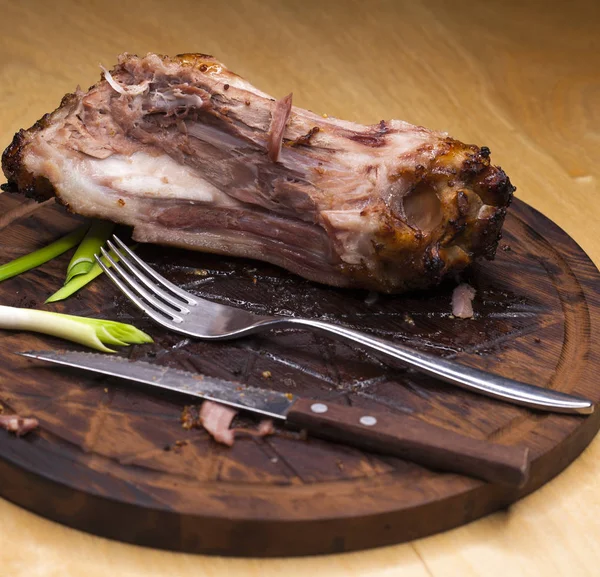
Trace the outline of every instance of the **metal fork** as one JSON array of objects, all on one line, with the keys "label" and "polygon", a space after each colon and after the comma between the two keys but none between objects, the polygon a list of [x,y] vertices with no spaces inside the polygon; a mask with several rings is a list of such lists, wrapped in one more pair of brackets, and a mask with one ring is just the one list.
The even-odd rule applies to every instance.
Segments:
[{"label": "metal fork", "polygon": [[358,331],[318,320],[300,318],[259,315],[198,297],[172,283],[156,272],[118,238],[113,236],[114,243],[109,240],[106,244],[115,257],[105,248],[101,249],[102,254],[110,265],[109,269],[96,254],[96,260],[105,273],[129,299],[157,323],[175,332],[205,340],[219,340],[232,339],[271,329],[290,328],[300,328],[312,330],[343,341],[348,341],[410,365],[417,370],[458,386],[487,396],[532,408],[556,412],[586,414],[593,413],[594,403],[584,398],[527,384],[500,376],[492,374],[398,344],[394,344]]}]

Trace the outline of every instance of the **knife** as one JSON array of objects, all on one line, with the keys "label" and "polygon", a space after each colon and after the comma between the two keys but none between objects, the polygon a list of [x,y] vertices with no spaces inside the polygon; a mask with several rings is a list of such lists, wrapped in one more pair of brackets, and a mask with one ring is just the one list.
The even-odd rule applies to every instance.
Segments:
[{"label": "knife", "polygon": [[413,416],[347,406],[246,385],[140,361],[133,361],[120,357],[71,351],[29,351],[16,354],[31,358],[94,372],[217,402],[283,421],[289,426],[303,429],[315,436],[412,461],[434,469],[456,472],[504,485],[522,486],[526,482],[529,468],[528,448],[502,445],[468,437],[428,423]]}]

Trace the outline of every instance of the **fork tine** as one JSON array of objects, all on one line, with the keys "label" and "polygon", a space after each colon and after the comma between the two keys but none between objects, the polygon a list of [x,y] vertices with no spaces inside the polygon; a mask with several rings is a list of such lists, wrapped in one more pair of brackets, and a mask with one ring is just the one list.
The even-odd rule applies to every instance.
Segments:
[{"label": "fork tine", "polygon": [[96,261],[103,271],[122,292],[139,308],[159,324],[173,329],[172,320],[159,313],[140,298],[108,267],[103,263],[98,254],[95,255]]},{"label": "fork tine", "polygon": [[101,253],[109,262],[115,275],[119,275],[120,279],[126,283],[136,293],[160,312],[171,317],[173,321],[180,323],[184,319],[177,314],[177,311],[168,305],[155,297],[133,278],[127,274],[125,270],[115,261],[104,247],[101,247]]},{"label": "fork tine", "polygon": [[190,313],[189,309],[185,307],[183,302],[179,299],[163,290],[155,283],[154,283],[139,270],[123,252],[121,252],[109,239],[106,244],[114,254],[115,253],[119,258],[119,262],[123,264],[136,279],[144,284],[148,290],[157,295],[179,311],[185,314]]},{"label": "fork tine", "polygon": [[169,281],[153,269],[138,256],[126,246],[127,245],[115,235],[113,235],[113,240],[118,244],[120,248],[129,258],[135,262],[138,267],[144,271],[156,281],[175,294],[183,299],[187,303],[191,305],[197,304],[197,301],[192,294],[182,289]]}]

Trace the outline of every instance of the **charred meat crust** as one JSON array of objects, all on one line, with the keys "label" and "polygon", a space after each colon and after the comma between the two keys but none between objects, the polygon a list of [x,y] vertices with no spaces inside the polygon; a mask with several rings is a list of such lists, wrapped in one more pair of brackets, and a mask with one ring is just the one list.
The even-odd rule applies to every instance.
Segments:
[{"label": "charred meat crust", "polygon": [[11,144],[7,147],[2,156],[2,167],[8,182],[7,189],[21,192],[27,196],[41,200],[48,198],[54,194],[53,186],[48,190],[47,186],[43,186],[41,191],[37,191],[36,184],[39,179],[25,169],[22,162],[22,154],[26,135],[31,134],[35,131],[37,126],[41,126],[44,119],[41,119],[28,131],[21,130],[16,133]]},{"label": "charred meat crust", "polygon": [[[41,136],[74,121],[80,124],[71,137],[51,138],[52,144],[77,160],[110,158],[116,152],[127,155],[141,149],[160,159],[164,157],[201,175],[211,187],[219,188],[236,209],[231,214],[249,213],[234,223],[224,207],[223,217],[213,221],[225,224],[224,233],[243,233],[243,223],[252,222],[252,234],[256,241],[255,221],[262,214],[288,219],[291,229],[330,237],[329,248],[320,253],[313,268],[296,266],[290,256],[297,241],[282,244],[281,254],[263,255],[257,247],[255,258],[264,258],[313,280],[346,287],[360,287],[389,293],[432,286],[449,273],[460,271],[479,257],[494,258],[506,212],[515,189],[502,169],[491,165],[489,148],[465,145],[442,134],[396,121],[382,122],[369,127],[319,117],[297,108],[285,111],[283,124],[273,133],[273,111],[278,103],[231,72],[213,57],[200,54],[184,54],[173,57],[123,55],[111,73],[124,89],[119,95],[103,79],[88,90],[66,95],[56,111],[46,115],[28,130],[20,130],[2,156],[2,166],[10,187],[41,201],[54,195],[71,210],[84,215],[112,218],[142,231],[153,225],[162,227],[175,208],[159,200],[148,201],[142,220],[124,210],[101,215],[82,205],[78,197],[68,196],[49,168],[30,169],[30,149],[45,139]],[[157,229],[147,236],[156,242],[228,254],[227,249],[200,241],[189,245],[189,234],[182,241]],[[124,208],[134,205],[137,198],[118,193],[117,206]],[[191,221],[180,228],[201,237],[205,233]],[[126,89],[146,84],[148,90],[132,97]],[[249,252],[232,246],[229,254],[248,256]],[[190,214],[198,214],[203,204],[195,204]],[[110,130],[99,131],[107,119]],[[275,239],[268,245],[277,253]]]},{"label": "charred meat crust", "polygon": [[21,129],[15,135],[11,143],[4,151],[2,155],[2,168],[7,180],[7,190],[18,191],[27,197],[42,202],[57,194],[55,188],[46,177],[33,174],[26,169],[23,163],[23,155],[26,144],[38,133],[50,126],[56,114],[62,109],[75,102],[77,98],[76,93],[69,93],[63,97],[59,106],[54,112],[46,114],[27,130]]}]

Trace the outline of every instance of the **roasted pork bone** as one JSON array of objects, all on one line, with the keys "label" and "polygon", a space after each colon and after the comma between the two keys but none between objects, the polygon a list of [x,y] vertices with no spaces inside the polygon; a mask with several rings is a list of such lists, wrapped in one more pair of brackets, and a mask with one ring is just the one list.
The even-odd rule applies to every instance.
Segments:
[{"label": "roasted pork bone", "polygon": [[195,54],[166,57],[150,54],[144,57],[122,55],[117,66],[89,91],[66,95],[59,108],[25,131],[21,130],[2,156],[3,169],[11,187],[38,198],[54,195],[73,212],[131,225],[135,240],[269,261],[311,280],[342,287],[359,287],[382,292],[396,292],[435,285],[448,273],[462,270],[477,257],[494,257],[505,214],[514,189],[504,171],[490,164],[488,148],[463,144],[443,134],[396,120],[365,126],[316,114],[291,106],[291,95],[277,100],[258,90],[210,56]]}]

